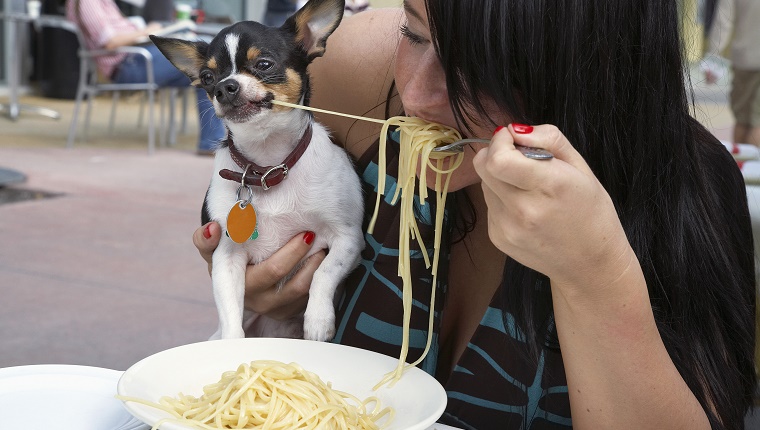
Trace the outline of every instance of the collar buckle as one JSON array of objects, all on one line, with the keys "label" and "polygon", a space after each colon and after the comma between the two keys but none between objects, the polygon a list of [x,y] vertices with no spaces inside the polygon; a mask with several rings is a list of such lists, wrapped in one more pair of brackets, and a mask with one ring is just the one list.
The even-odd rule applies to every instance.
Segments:
[{"label": "collar buckle", "polygon": [[283,179],[287,177],[289,170],[286,164],[279,164],[281,165],[274,166],[270,168],[265,172],[261,176],[261,180],[260,178],[262,189],[266,191],[272,187],[267,184],[267,177],[281,170]]}]

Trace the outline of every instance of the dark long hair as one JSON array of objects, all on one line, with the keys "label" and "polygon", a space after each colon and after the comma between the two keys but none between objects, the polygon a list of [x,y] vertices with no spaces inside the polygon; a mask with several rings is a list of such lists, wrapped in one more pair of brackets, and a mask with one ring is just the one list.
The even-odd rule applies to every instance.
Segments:
[{"label": "dark long hair", "polygon": [[[658,328],[672,360],[706,412],[713,428],[743,428],[743,418],[751,403],[754,386],[755,285],[752,235],[742,176],[729,154],[710,133],[690,116],[679,28],[678,1],[650,0],[430,0],[427,5],[433,39],[445,71],[451,104],[461,125],[489,115],[480,97],[485,95],[520,123],[557,125],[585,159],[612,198],[628,238],[642,266]],[[527,337],[534,340],[532,354],[545,347],[547,332],[553,328],[549,279],[509,259],[504,272],[503,298]]]}]

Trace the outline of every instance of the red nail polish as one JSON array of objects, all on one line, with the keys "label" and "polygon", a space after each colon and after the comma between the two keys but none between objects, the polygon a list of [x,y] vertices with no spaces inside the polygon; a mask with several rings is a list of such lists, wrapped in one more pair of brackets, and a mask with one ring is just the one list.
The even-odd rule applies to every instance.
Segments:
[{"label": "red nail polish", "polygon": [[534,128],[533,126],[522,124],[512,124],[512,126],[515,132],[519,134],[528,134],[532,132]]},{"label": "red nail polish", "polygon": [[306,232],[303,237],[304,242],[308,245],[311,245],[315,238],[315,233],[310,231],[308,232]]},{"label": "red nail polish", "polygon": [[500,126],[496,128],[493,134],[495,135],[497,133],[504,128],[505,128],[504,126]]},{"label": "red nail polish", "polygon": [[204,227],[203,234],[204,238],[209,239],[211,236],[210,228],[210,224],[208,224]]}]

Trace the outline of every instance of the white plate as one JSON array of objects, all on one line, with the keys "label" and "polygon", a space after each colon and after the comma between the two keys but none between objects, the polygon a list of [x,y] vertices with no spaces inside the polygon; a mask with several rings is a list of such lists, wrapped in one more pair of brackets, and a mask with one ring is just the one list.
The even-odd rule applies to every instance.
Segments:
[{"label": "white plate", "polygon": [[32,365],[0,368],[0,409],[2,417],[0,428],[32,430],[77,430],[130,429],[145,428],[143,424],[136,422],[126,410],[121,402],[114,397],[116,393],[116,385],[123,372],[94,367],[67,365]]},{"label": "white plate", "polygon": [[[275,360],[287,363],[294,362],[315,373],[324,381],[333,383],[333,388],[347,392],[362,399],[371,396],[377,396],[383,405],[393,407],[397,414],[387,430],[423,430],[433,424],[442,414],[446,405],[446,395],[442,386],[431,376],[417,368],[409,369],[392,388],[384,387],[373,393],[372,388],[388,372],[396,367],[398,359],[361,349],[328,343],[289,339],[252,338],[210,341],[186,345],[167,350],[141,360],[126,371],[118,383],[119,395],[136,397],[155,402],[162,396],[176,396],[179,392],[200,397],[202,386],[217,382],[224,371],[234,371],[241,364],[260,359]],[[139,419],[151,425],[170,416],[166,412],[134,402],[125,402],[126,408]],[[162,430],[182,430],[190,428],[180,424],[168,422],[161,426]]]}]

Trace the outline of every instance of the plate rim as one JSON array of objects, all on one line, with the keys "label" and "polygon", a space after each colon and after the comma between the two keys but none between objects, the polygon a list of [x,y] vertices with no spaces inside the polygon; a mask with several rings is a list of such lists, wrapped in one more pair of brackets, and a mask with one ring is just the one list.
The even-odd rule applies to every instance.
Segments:
[{"label": "plate rim", "polygon": [[29,365],[23,365],[4,367],[0,367],[0,380],[11,377],[44,374],[52,374],[90,376],[102,375],[107,380],[110,375],[116,382],[120,379],[124,372],[118,370],[102,367],[84,365],[68,364],[31,364]]}]

